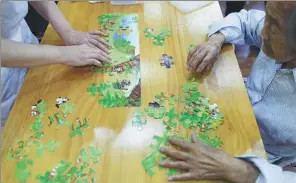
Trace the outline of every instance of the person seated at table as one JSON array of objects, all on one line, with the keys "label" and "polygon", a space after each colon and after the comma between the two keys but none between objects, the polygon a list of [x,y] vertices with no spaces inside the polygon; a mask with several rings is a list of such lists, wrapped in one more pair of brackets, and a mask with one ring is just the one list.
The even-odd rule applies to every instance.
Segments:
[{"label": "person seated at table", "polygon": [[28,3],[23,1],[3,1],[0,6],[1,28],[1,59],[2,63],[1,68],[1,87],[2,91],[1,102],[1,126],[3,126],[6,121],[15,99],[20,89],[27,71],[27,67],[50,64],[64,64],[74,66],[94,65],[98,66],[102,66],[102,63],[110,63],[111,58],[108,56],[109,52],[109,44],[98,36],[105,36],[107,34],[99,31],[87,32],[82,32],[72,29],[70,25],[64,17],[54,1],[30,1],[29,3],[51,24],[67,46],[58,46],[38,45],[38,39],[33,35],[24,19],[28,11]]},{"label": "person seated at table", "polygon": [[[223,43],[256,45],[261,50],[252,67],[251,73],[247,81],[247,88],[263,141],[268,156],[269,162],[285,168],[293,169],[296,164],[296,119],[295,115],[296,107],[296,82],[296,2],[267,2],[266,10],[266,14],[262,11],[253,10],[247,11],[243,10],[238,13],[231,14],[219,22],[213,23],[209,31],[209,41],[199,45],[189,53],[187,61],[187,67],[189,71],[204,72],[210,69],[219,55]],[[265,171],[265,165],[260,172],[272,177],[276,176],[276,171]],[[277,172],[280,174],[281,170]]]}]

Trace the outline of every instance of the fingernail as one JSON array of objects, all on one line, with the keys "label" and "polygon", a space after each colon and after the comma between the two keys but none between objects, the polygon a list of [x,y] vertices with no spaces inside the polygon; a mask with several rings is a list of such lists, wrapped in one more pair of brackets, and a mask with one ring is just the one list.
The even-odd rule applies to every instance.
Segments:
[{"label": "fingernail", "polygon": [[165,147],[161,147],[160,150],[162,153],[165,149]]},{"label": "fingernail", "polygon": [[171,181],[174,179],[172,177],[168,177],[168,180]]},{"label": "fingernail", "polygon": [[162,166],[164,165],[164,162],[163,161],[158,164]]}]

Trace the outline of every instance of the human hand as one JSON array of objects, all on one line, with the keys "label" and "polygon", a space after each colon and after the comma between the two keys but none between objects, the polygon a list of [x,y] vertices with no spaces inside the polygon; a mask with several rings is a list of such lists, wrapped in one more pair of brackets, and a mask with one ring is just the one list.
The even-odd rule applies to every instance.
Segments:
[{"label": "human hand", "polygon": [[187,70],[190,71],[196,71],[197,73],[202,72],[206,72],[210,70],[214,63],[217,59],[224,41],[225,37],[222,33],[218,33],[213,35],[209,38],[208,42],[200,44],[190,51],[187,58]]},{"label": "human hand", "polygon": [[100,67],[101,67],[103,63],[111,63],[111,57],[105,52],[99,49],[93,47],[88,44],[80,44],[82,45],[69,46],[61,47],[61,51],[63,59],[63,63],[67,65],[76,66],[94,65]]},{"label": "human hand", "polygon": [[64,32],[61,36],[64,41],[65,45],[68,46],[77,45],[86,44],[92,47],[97,48],[109,54],[110,53],[109,49],[110,45],[102,38],[99,36],[108,36],[108,34],[104,32],[100,31],[86,32],[77,31],[72,29],[71,30]]},{"label": "human hand", "polygon": [[231,156],[218,149],[211,147],[200,142],[196,140],[196,135],[192,134],[192,143],[185,141],[173,138],[169,139],[170,144],[181,150],[178,150],[165,147],[161,147],[160,152],[166,155],[175,159],[175,161],[170,160],[166,160],[160,163],[160,167],[161,166],[168,168],[175,168],[179,169],[185,173],[178,174],[167,178],[171,181],[192,180],[224,180],[233,182],[250,183],[254,183],[258,176],[258,170],[249,163]]}]

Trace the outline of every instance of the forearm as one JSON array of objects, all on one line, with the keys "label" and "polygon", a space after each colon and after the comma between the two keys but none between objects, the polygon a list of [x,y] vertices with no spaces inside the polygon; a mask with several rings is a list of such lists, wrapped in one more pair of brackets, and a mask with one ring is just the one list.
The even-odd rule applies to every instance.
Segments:
[{"label": "forearm", "polygon": [[54,28],[57,33],[62,37],[69,31],[72,29],[71,26],[57,6],[54,1],[29,1],[30,3],[38,13],[42,15],[42,17],[48,21]]},{"label": "forearm", "polygon": [[52,46],[42,45],[37,45],[25,44],[12,41],[3,39],[1,41],[1,56],[2,66],[7,67],[27,67],[43,65],[52,64],[62,64],[66,62],[63,56],[63,47]]},{"label": "forearm", "polygon": [[213,23],[210,27],[209,32],[209,36],[218,32],[224,33],[225,37],[225,43],[229,43],[241,45],[245,44],[250,45],[255,45],[260,48],[262,44],[261,34],[261,30],[264,24],[264,20],[265,14],[263,11],[253,10],[248,11],[244,10],[242,10],[238,13],[233,13],[228,15],[228,16],[221,20]]},{"label": "forearm", "polygon": [[208,42],[214,44],[217,48],[221,49],[222,45],[224,44],[225,38],[225,37],[222,33],[218,32],[214,34],[209,37]]},{"label": "forearm", "polygon": [[250,163],[240,159],[235,158],[233,161],[228,161],[229,164],[225,166],[225,179],[233,183],[255,183],[259,175],[259,170],[254,166]]}]

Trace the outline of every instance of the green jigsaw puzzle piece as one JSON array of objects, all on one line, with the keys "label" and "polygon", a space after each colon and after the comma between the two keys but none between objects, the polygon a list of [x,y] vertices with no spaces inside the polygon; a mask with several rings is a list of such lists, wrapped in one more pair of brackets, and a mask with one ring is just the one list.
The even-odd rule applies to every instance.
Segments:
[{"label": "green jigsaw puzzle piece", "polygon": [[166,116],[169,118],[168,121],[167,121],[170,127],[175,128],[177,127],[177,123],[175,122],[174,121],[175,118],[178,119],[178,114],[176,113],[174,108],[171,108],[170,111],[165,113],[165,117]]},{"label": "green jigsaw puzzle piece", "polygon": [[155,160],[155,153],[151,152],[153,153],[150,154],[142,160],[142,165],[147,173],[150,175],[148,176],[152,176],[155,175],[154,171],[152,170],[156,165],[157,167],[157,164]]},{"label": "green jigsaw puzzle piece", "polygon": [[48,116],[49,120],[49,125],[47,126],[51,126],[54,122],[54,118],[52,116]]},{"label": "green jigsaw puzzle piece", "polygon": [[72,114],[74,110],[74,104],[68,103],[63,103],[60,105],[64,107],[64,108],[62,112],[63,112],[64,116],[64,117],[68,115],[68,114]]},{"label": "green jigsaw puzzle piece", "polygon": [[141,129],[143,129],[143,126],[146,125],[146,122],[143,122],[142,119],[143,114],[140,112],[136,111],[135,113],[134,111],[133,118],[135,118],[132,122],[132,126],[137,126],[139,131],[140,128]]},{"label": "green jigsaw puzzle piece", "polygon": [[48,112],[47,105],[48,107],[48,103],[42,100],[37,104],[37,109],[40,114],[42,114]]},{"label": "green jigsaw puzzle piece", "polygon": [[189,48],[188,49],[189,52],[195,48],[197,46],[193,44],[190,44]]},{"label": "green jigsaw puzzle piece", "polygon": [[148,113],[147,114],[147,115],[156,119],[162,119],[164,116],[166,111],[164,107],[155,108],[153,107],[148,107],[143,110]]},{"label": "green jigsaw puzzle piece", "polygon": [[182,86],[184,94],[185,93],[189,91],[198,91],[197,84],[198,83],[194,83],[190,82],[192,83],[184,84]]},{"label": "green jigsaw puzzle piece", "polygon": [[172,168],[170,169],[166,172],[167,177],[168,176],[170,176],[175,175],[178,171],[178,169]]},{"label": "green jigsaw puzzle piece", "polygon": [[95,96],[98,91],[97,86],[94,82],[90,87],[87,88],[87,92],[91,93],[92,96]]},{"label": "green jigsaw puzzle piece", "polygon": [[44,151],[47,151],[52,153],[54,152],[56,148],[60,146],[60,143],[55,141],[52,139],[49,140],[47,145],[45,145],[42,143],[38,141],[36,141],[32,142],[36,145],[36,155],[37,157],[41,157],[44,153]]},{"label": "green jigsaw puzzle piece", "polygon": [[179,100],[177,96],[170,96],[172,97],[168,97],[167,100],[169,101],[169,105],[174,105],[176,101],[177,102]]},{"label": "green jigsaw puzzle piece", "polygon": [[88,147],[89,151],[88,153],[86,150],[87,149],[81,149],[80,154],[80,159],[84,162],[86,163],[87,162],[92,159],[94,163],[97,163],[98,162],[98,158],[102,153],[101,149],[91,145],[91,146]]},{"label": "green jigsaw puzzle piece", "polygon": [[58,124],[56,128],[57,129],[58,129],[62,126],[67,126],[69,123],[61,118],[59,115],[59,113],[55,113],[54,116]]},{"label": "green jigsaw puzzle piece", "polygon": [[30,178],[31,174],[31,173],[28,169],[27,171],[28,166],[32,166],[33,164],[33,160],[23,159],[21,160],[16,163],[15,174],[15,179],[20,183],[26,183],[29,176]]}]

